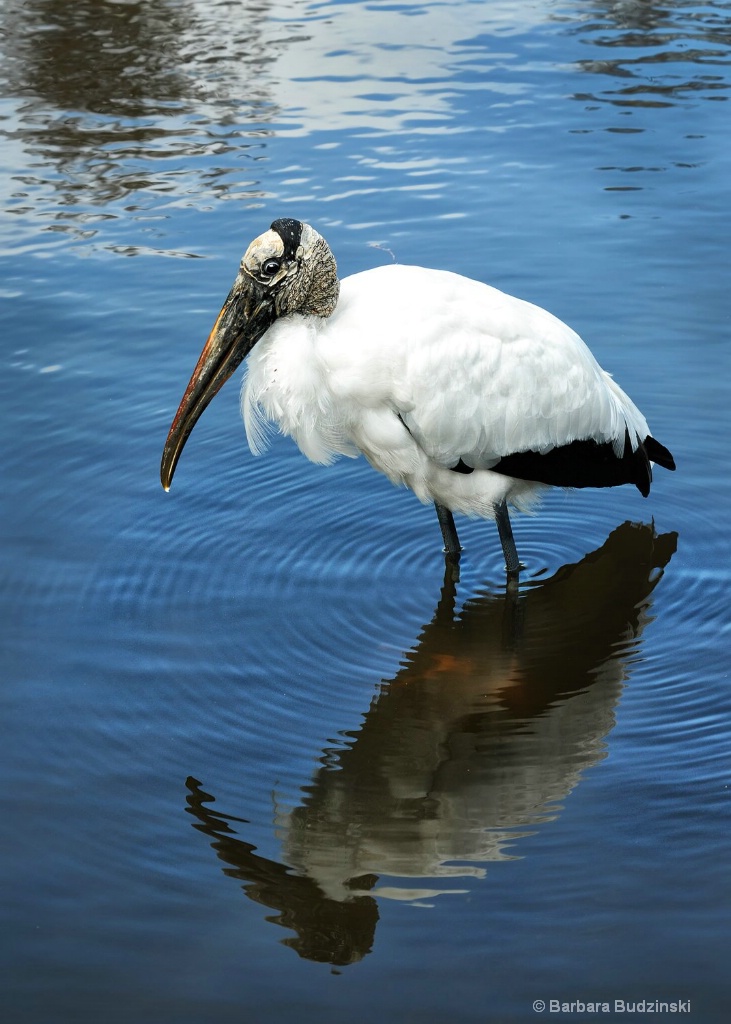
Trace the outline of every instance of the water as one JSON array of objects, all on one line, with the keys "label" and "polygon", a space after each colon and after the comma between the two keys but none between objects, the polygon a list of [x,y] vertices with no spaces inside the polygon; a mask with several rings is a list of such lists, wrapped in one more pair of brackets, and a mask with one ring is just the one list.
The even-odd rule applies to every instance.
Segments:
[{"label": "water", "polygon": [[[728,627],[729,545],[727,278],[731,4],[628,3],[99,3],[7,0],[0,11],[2,168],[2,609],[4,644],[6,939],[4,1006],[12,1022],[406,1021],[521,1022],[538,1019],[533,1000],[610,1001],[593,1019],[646,1020],[641,1012],[614,1013],[613,1000],[690,1000],[696,1022],[728,1019]],[[494,528],[476,522],[460,526],[466,552],[458,585],[444,576],[435,516],[357,461],[318,469],[279,439],[264,459],[249,456],[230,383],[198,424],[167,497],[157,483],[162,443],[183,388],[248,241],[279,215],[309,220],[325,234],[345,275],[397,258],[472,275],[546,306],[576,327],[641,407],[678,462],[677,474],[658,473],[648,501],[630,490],[554,494],[515,530],[527,571],[517,602],[504,594]]]}]

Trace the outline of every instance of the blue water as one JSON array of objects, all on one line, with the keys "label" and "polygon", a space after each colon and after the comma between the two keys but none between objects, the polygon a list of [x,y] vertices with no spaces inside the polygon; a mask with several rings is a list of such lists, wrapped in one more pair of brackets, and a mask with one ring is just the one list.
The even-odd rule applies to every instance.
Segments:
[{"label": "blue water", "polygon": [[[560,3],[236,3],[7,0],[0,11],[2,426],[3,817],[6,877],[3,1007],[12,1024],[207,1024],[211,1022],[502,1022],[649,1019],[642,1012],[614,1012],[614,1000],[690,1001],[693,1021],[728,1020],[729,474],[728,218],[731,3]],[[658,471],[648,500],[631,488],[550,494],[537,516],[515,521],[517,546],[528,567],[517,599],[505,593],[494,526],[460,521],[465,552],[458,584],[445,574],[435,515],[358,461],[316,468],[281,438],[261,460],[248,453],[232,381],[197,425],[167,496],[157,479],[162,444],[186,382],[248,243],[280,215],[309,221],[328,239],[343,276],[396,259],[466,273],[545,306],[575,327],[638,404],[679,464],[675,475]],[[539,1000],[610,1002],[610,1013],[534,1012]]]}]

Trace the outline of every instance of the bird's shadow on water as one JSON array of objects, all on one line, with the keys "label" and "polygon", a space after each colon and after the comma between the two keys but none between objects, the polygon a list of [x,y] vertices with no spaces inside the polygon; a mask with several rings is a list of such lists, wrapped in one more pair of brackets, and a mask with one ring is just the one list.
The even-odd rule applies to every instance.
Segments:
[{"label": "bird's shadow on water", "polygon": [[629,661],[638,659],[641,634],[650,617],[651,594],[676,549],[677,533],[657,535],[651,526],[627,523],[612,532],[602,547],[547,579],[504,594],[477,593],[458,608],[458,585],[448,564],[437,609],[393,679],[381,684],[360,726],[341,748],[324,752],[321,765],[296,807],[277,810],[274,827],[282,848],[282,862],[264,858],[241,835],[246,822],[212,809],[215,798],[189,777],[187,808],[225,866],[223,873],[240,881],[247,897],[279,913],[268,919],[296,933],[282,941],[304,958],[336,965],[355,963],[372,950],[379,918],[378,897],[425,902],[442,893],[464,891],[447,883],[484,876],[487,862],[512,859],[510,850],[542,823],[559,817],[559,806],[587,768],[603,759]]}]

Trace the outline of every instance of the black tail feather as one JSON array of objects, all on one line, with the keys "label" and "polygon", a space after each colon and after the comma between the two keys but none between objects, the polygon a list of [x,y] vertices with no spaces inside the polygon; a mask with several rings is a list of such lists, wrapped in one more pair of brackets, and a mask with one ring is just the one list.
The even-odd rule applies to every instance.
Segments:
[{"label": "black tail feather", "polygon": [[[633,450],[627,429],[623,453],[619,457],[612,442],[598,442],[590,439],[574,441],[546,452],[524,451],[505,456],[496,464],[490,467],[493,471],[523,479],[564,487],[607,487],[633,483],[645,498],[649,493],[652,479],[651,462],[673,471],[675,465],[672,454],[650,435]],[[460,460],[454,470],[461,473],[470,472],[471,468]]]},{"label": "black tail feather", "polygon": [[675,471],[676,465],[673,457],[668,449],[651,436],[648,436],[644,441],[644,446],[650,461],[659,465],[668,470]]}]

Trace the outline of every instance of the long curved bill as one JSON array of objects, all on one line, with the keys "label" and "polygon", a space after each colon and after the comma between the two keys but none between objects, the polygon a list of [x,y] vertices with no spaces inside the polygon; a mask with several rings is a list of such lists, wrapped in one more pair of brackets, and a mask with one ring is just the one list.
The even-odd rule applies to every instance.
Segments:
[{"label": "long curved bill", "polygon": [[167,436],[161,463],[161,483],[165,490],[169,490],[177,464],[185,444],[200,416],[228,378],[232,375],[254,345],[273,322],[276,315],[272,300],[257,283],[246,275],[240,274],[229,294],[218,316],[191,377]]}]

